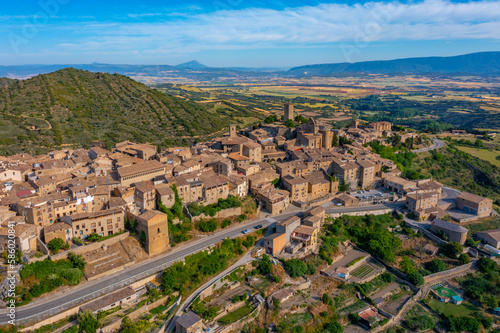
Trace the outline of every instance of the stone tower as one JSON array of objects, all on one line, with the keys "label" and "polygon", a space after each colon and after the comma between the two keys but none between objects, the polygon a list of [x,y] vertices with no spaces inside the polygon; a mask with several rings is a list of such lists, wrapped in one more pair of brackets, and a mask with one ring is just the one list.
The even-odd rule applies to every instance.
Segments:
[{"label": "stone tower", "polygon": [[284,121],[290,120],[294,120],[294,105],[290,103],[285,103],[284,106]]},{"label": "stone tower", "polygon": [[233,124],[229,126],[229,137],[236,137],[237,135],[236,125],[234,124]]}]

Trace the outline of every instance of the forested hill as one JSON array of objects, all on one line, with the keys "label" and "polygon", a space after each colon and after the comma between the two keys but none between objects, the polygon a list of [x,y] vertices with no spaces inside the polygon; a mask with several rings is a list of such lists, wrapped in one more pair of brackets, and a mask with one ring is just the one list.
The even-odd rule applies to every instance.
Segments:
[{"label": "forested hill", "polygon": [[0,88],[3,88],[15,82],[16,82],[16,80],[0,77]]},{"label": "forested hill", "polygon": [[411,58],[380,61],[370,61],[351,63],[340,63],[309,65],[297,67],[291,69],[286,73],[291,76],[304,76],[327,75],[355,72],[387,74],[394,73],[460,73],[483,74],[489,74],[500,73],[500,52],[481,52],[476,53],[447,57],[429,57]]},{"label": "forested hill", "polygon": [[220,113],[212,110],[208,111],[204,106],[162,93],[124,76],[116,74],[96,73],[70,68],[66,68],[52,73],[39,75],[28,80],[0,80],[0,154],[17,153],[22,148],[37,149],[58,147],[62,144],[76,144],[86,146],[94,139],[106,140],[110,144],[127,139],[139,142],[149,142],[159,144],[179,143],[180,139],[190,137],[202,137],[220,131],[237,117],[254,116],[248,112],[237,109]]}]

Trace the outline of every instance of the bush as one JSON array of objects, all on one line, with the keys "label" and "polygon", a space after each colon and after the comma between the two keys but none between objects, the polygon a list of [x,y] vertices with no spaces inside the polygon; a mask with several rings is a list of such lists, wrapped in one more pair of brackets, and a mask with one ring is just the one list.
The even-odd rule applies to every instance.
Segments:
[{"label": "bush", "polygon": [[225,228],[230,225],[231,225],[232,221],[231,223],[231,220],[227,219],[224,219],[222,223],[221,228]]},{"label": "bush", "polygon": [[201,220],[196,224],[196,228],[201,231],[204,232],[212,232],[216,230],[218,225],[216,220]]},{"label": "bush", "polygon": [[77,285],[81,282],[83,274],[82,270],[81,270],[77,268],[72,268],[70,269],[66,269],[61,272],[61,276],[65,279],[66,279],[68,285]]},{"label": "bush", "polygon": [[427,315],[422,315],[424,316],[415,316],[407,318],[404,321],[405,326],[414,332],[422,331],[430,329],[433,329],[435,326],[435,320],[431,317]]}]

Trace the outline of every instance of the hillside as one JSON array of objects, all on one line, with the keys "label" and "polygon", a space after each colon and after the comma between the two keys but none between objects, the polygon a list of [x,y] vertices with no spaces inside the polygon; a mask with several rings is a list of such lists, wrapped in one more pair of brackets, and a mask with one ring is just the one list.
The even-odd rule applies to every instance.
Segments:
[{"label": "hillside", "polygon": [[172,96],[146,86],[122,75],[114,74],[95,73],[71,68],[67,68],[52,73],[40,75],[27,80],[1,80],[10,83],[0,89],[0,154],[16,153],[21,149],[39,150],[57,147],[63,144],[76,144],[88,147],[92,139],[104,139],[109,145],[126,139],[141,142],[149,142],[165,146],[173,144],[188,143],[190,137],[202,138],[220,131],[237,117],[256,116],[252,113],[245,110],[227,109],[221,114],[216,110],[207,110],[204,106]]},{"label": "hillside", "polygon": [[500,73],[500,52],[481,52],[457,56],[447,57],[427,57],[400,59],[383,61],[371,61],[351,63],[339,63],[310,65],[295,67],[289,70],[287,74],[291,76],[303,76],[326,75],[353,72],[360,72],[381,74],[400,73],[460,73],[483,74]]}]

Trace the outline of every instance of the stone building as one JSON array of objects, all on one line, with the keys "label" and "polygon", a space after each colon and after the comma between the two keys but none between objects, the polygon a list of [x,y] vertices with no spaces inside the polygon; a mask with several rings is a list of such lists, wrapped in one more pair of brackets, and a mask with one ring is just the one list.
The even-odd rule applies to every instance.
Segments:
[{"label": "stone building", "polygon": [[457,224],[438,219],[435,219],[431,225],[431,231],[436,232],[440,231],[444,233],[448,237],[449,241],[457,242],[463,245],[466,242],[468,230],[465,228]]},{"label": "stone building", "polygon": [[165,165],[155,160],[154,160],[128,166],[120,167],[117,169],[119,180],[122,186],[130,186],[131,184],[138,183],[151,180],[159,176],[165,176]]},{"label": "stone building", "polygon": [[284,106],[284,121],[291,120],[293,121],[294,119],[294,105],[290,103],[285,103]]},{"label": "stone building", "polygon": [[466,192],[462,192],[457,198],[456,204],[457,208],[471,214],[475,215],[479,217],[486,217],[491,215],[492,205],[492,200],[490,199]]},{"label": "stone building", "polygon": [[152,255],[164,252],[170,247],[169,242],[168,219],[168,215],[156,210],[148,210],[138,216],[131,215],[131,217],[136,219],[137,223],[137,232],[148,254]]},{"label": "stone building", "polygon": [[61,220],[72,226],[74,238],[87,239],[90,234],[95,233],[101,236],[107,236],[119,233],[124,230],[124,222],[125,212],[120,208],[114,208],[96,212],[86,213],[80,213],[62,217]]}]

